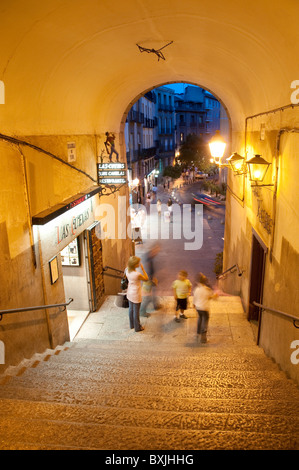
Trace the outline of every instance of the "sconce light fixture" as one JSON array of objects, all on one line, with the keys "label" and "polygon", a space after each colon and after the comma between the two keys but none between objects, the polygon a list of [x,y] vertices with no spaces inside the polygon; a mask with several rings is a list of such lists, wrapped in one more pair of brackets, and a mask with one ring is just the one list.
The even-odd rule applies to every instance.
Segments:
[{"label": "sconce light fixture", "polygon": [[248,160],[246,162],[249,172],[249,180],[256,184],[254,185],[267,186],[274,186],[271,184],[267,185],[261,184],[263,181],[270,165],[271,164],[261,157],[261,155],[255,155],[255,156]]},{"label": "sconce light fixture", "polygon": [[220,130],[217,130],[215,134],[212,138],[209,143],[210,150],[213,160],[217,165],[221,165],[221,158],[223,157],[226,146],[226,143],[220,134]]},{"label": "sconce light fixture", "polygon": [[242,175],[247,173],[247,170],[245,158],[238,154],[239,153],[234,152],[227,160],[228,164],[229,162],[230,167],[233,171],[235,175]]}]

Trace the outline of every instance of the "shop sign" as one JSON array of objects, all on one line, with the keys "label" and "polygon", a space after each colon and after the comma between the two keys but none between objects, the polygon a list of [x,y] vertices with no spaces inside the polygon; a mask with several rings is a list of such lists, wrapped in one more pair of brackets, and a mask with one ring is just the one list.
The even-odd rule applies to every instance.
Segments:
[{"label": "shop sign", "polygon": [[84,202],[74,207],[65,213],[52,220],[46,224],[39,227],[41,241],[43,248],[49,258],[61,251],[73,240],[77,237],[94,221],[94,217],[92,199],[89,199]]},{"label": "shop sign", "polygon": [[71,219],[69,219],[66,223],[63,219],[62,223],[56,226],[57,232],[57,244],[59,245],[62,241],[70,236],[76,236],[77,232],[78,229],[89,219],[90,215],[90,208],[88,208],[77,215],[73,215]]},{"label": "shop sign", "polygon": [[109,163],[97,163],[98,185],[104,184],[109,185],[127,184],[127,171],[125,163],[115,162],[111,162]]}]

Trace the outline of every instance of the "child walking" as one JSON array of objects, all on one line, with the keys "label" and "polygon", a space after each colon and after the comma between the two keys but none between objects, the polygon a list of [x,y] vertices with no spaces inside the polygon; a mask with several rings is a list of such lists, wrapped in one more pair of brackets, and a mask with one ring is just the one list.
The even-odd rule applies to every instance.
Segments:
[{"label": "child walking", "polygon": [[198,315],[197,334],[201,336],[201,342],[206,344],[207,340],[207,334],[209,319],[209,304],[211,299],[217,297],[217,296],[209,286],[207,277],[203,273],[198,273],[196,281],[196,287],[194,290],[193,302],[194,306],[197,311]]},{"label": "child walking", "polygon": [[188,319],[184,312],[187,308],[187,298],[191,295],[191,291],[192,285],[189,279],[187,279],[188,274],[185,270],[181,270],[178,274],[178,279],[173,282],[172,286],[174,294],[174,297],[177,303],[176,308],[175,322],[180,322],[180,318]]}]

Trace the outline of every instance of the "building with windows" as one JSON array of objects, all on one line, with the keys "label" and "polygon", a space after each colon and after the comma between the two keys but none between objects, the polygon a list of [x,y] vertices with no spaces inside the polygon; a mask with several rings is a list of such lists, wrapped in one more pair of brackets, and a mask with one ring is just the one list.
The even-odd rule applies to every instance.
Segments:
[{"label": "building with windows", "polygon": [[125,128],[126,154],[130,181],[139,182],[132,185],[132,202],[142,202],[145,195],[151,188],[155,182],[154,176],[156,149],[156,131],[157,123],[155,103],[156,97],[154,92],[148,92],[135,103],[130,110],[127,117]]},{"label": "building with windows", "polygon": [[175,154],[175,106],[174,101],[175,97],[175,93],[173,89],[163,86],[153,90],[156,96],[156,113],[158,124],[156,131],[157,153],[157,157],[159,161],[159,171],[162,172],[165,167],[172,165]]},{"label": "building with windows", "polygon": [[209,92],[197,86],[187,86],[182,94],[175,94],[175,113],[176,121],[175,144],[177,149],[185,142],[187,135],[192,134],[203,137],[207,141],[211,138],[215,131],[220,129],[220,102]]},{"label": "building with windows", "polygon": [[175,95],[175,108],[176,124],[175,141],[177,150],[185,141],[188,134],[195,134],[198,136],[204,136],[206,129],[205,93],[204,90],[198,87],[191,86],[187,86],[184,93]]}]

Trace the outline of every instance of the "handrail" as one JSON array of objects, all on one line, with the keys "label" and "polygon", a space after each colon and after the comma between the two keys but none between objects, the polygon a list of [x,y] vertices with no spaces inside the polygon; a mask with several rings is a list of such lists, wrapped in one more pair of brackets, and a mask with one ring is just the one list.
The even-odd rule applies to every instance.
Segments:
[{"label": "handrail", "polygon": [[257,302],[253,301],[253,305],[257,306],[258,307],[262,310],[267,310],[271,312],[276,313],[283,316],[293,320],[293,324],[295,328],[299,329],[299,326],[296,325],[296,321],[298,321],[299,323],[299,317],[294,316],[284,312],[271,308]]},{"label": "handrail", "polygon": [[75,299],[69,298],[69,301],[65,303],[57,304],[45,305],[32,307],[20,308],[5,310],[0,310],[0,322],[2,319],[4,314],[9,314],[21,312],[31,311],[35,310],[39,310],[57,307],[64,307],[64,308],[70,304]]},{"label": "handrail", "polygon": [[[217,277],[218,280],[226,275],[226,274],[235,272],[237,269],[237,273],[239,277],[241,277],[244,271],[243,271],[239,268],[238,264],[236,264],[234,265],[225,271],[223,272],[219,275]],[[234,272],[233,270],[234,268]]]},{"label": "handrail", "polygon": [[106,270],[110,269],[119,273],[123,273],[122,274],[125,272],[122,270],[121,270],[114,268],[110,266],[107,266],[103,267],[103,272],[108,271]]}]

